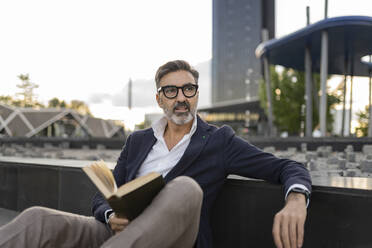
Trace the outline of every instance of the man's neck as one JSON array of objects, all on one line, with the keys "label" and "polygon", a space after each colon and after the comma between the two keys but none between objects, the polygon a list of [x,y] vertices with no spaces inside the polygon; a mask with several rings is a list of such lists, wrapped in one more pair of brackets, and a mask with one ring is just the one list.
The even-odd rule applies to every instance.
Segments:
[{"label": "man's neck", "polygon": [[182,139],[185,134],[189,133],[193,124],[194,119],[189,122],[183,125],[178,125],[169,120],[168,119],[167,125],[164,132],[164,138],[169,150],[170,150]]},{"label": "man's neck", "polygon": [[[178,125],[173,122],[169,120],[167,121],[166,132],[169,132],[168,135],[173,136],[178,136],[182,135],[183,136],[188,133],[190,132],[194,119],[193,119],[187,123],[182,125]],[[164,134],[165,136],[165,131]]]}]

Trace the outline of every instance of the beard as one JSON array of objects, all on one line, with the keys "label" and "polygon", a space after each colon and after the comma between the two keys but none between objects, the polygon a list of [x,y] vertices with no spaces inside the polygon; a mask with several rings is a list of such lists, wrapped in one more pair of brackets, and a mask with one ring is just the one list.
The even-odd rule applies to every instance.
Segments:
[{"label": "beard", "polygon": [[[176,102],[173,107],[167,108],[165,105],[163,109],[165,115],[167,119],[171,121],[177,125],[183,125],[191,121],[195,117],[196,113],[196,108],[197,104],[196,103],[195,108],[191,109],[190,104],[186,102]],[[188,110],[185,112],[176,112],[176,108],[178,108],[179,107],[184,107]]]}]

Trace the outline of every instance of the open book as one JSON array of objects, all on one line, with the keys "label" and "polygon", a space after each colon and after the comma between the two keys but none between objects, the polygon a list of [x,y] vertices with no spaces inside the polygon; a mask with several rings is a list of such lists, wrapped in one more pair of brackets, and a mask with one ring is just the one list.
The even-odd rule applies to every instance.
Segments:
[{"label": "open book", "polygon": [[141,177],[139,177],[117,188],[117,186],[113,174],[103,161],[99,161],[83,168],[83,170],[88,176],[105,198],[115,213],[119,216],[127,218],[128,220],[132,220],[138,216],[151,202],[163,187],[165,183],[162,177],[159,173],[153,172]]}]

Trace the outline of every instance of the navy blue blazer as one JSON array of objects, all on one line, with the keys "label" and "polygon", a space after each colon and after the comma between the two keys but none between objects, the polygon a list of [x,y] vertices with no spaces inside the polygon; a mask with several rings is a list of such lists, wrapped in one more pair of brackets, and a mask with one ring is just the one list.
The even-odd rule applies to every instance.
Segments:
[{"label": "navy blue blazer", "polygon": [[[198,237],[197,238],[197,247],[202,248],[212,247],[212,237],[210,225],[210,210],[228,175],[233,174],[254,178],[263,179],[275,183],[282,183],[284,188],[285,193],[292,184],[303,184],[311,191],[311,180],[308,172],[303,165],[294,161],[286,159],[280,159],[269,153],[264,152],[235,135],[233,130],[227,126],[219,128],[206,123],[198,117],[197,128],[191,139],[190,143],[180,160],[170,172],[165,177],[165,181],[168,182],[178,176],[185,175],[191,177],[197,181],[201,187],[204,193]],[[126,144],[121,153],[114,171],[114,176],[118,186],[134,179],[141,165],[154,145],[156,141],[152,128],[133,132],[128,138]],[[92,209],[94,217],[102,222],[105,222],[104,213],[110,207],[101,195],[98,192],[93,199]]]}]

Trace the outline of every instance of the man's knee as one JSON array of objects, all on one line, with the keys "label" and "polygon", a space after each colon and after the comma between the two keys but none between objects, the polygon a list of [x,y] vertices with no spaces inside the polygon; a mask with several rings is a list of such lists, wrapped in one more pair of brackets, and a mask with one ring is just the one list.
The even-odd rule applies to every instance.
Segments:
[{"label": "man's knee", "polygon": [[50,212],[51,210],[47,208],[38,206],[34,206],[26,209],[18,216],[23,218],[21,219],[32,220],[40,220]]},{"label": "man's knee", "polygon": [[191,177],[185,176],[180,176],[171,181],[175,184],[177,184],[177,186],[182,187],[186,189],[194,196],[198,199],[202,199],[203,195],[203,192],[201,188],[197,182],[193,179]]},{"label": "man's knee", "polygon": [[201,205],[203,198],[203,192],[201,188],[197,182],[193,179],[189,177],[185,176],[180,176],[171,181],[172,186],[177,188],[180,193],[182,192],[183,193],[179,196],[189,203],[185,205],[187,205],[191,208],[193,208],[190,210],[200,210]]}]

